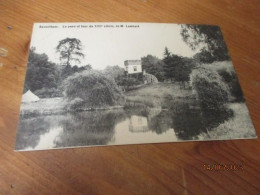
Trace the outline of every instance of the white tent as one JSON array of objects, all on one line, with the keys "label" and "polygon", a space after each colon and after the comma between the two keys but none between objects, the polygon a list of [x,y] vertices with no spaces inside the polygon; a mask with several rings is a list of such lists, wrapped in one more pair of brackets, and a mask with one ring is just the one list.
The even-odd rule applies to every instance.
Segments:
[{"label": "white tent", "polygon": [[35,102],[39,100],[40,100],[40,98],[34,94],[29,90],[24,94],[23,94],[22,98],[22,102],[25,103],[31,102]]}]

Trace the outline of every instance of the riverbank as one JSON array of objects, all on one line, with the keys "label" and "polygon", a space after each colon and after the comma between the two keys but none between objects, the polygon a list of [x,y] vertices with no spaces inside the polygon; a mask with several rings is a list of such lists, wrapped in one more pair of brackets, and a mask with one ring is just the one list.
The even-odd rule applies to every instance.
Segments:
[{"label": "riverbank", "polygon": [[23,103],[21,104],[20,113],[23,116],[28,115],[47,114],[60,113],[64,112],[64,102],[63,98],[59,97],[55,98],[44,98],[39,100],[35,102]]},{"label": "riverbank", "polygon": [[[56,97],[58,98],[43,98],[36,102],[24,103],[21,104],[20,112],[21,116],[26,117],[34,116],[39,115],[43,115],[60,114],[68,112],[72,112],[74,110],[69,110],[66,108],[68,103],[64,98],[60,97]],[[89,108],[82,108],[79,110],[76,111],[83,111],[102,110],[109,110],[123,108],[123,106],[103,106],[105,107]]]},{"label": "riverbank", "polygon": [[[136,89],[129,91],[125,93],[125,101],[124,105],[120,106],[121,105],[113,106],[105,106],[94,108],[82,108],[76,110],[79,111],[104,110],[113,109],[125,108],[134,107],[162,107],[169,108],[170,104],[175,104],[172,102],[179,99],[183,100],[188,98],[189,99],[192,95],[192,91],[187,89],[180,89],[176,83],[157,83],[150,85],[144,85]],[[21,115],[24,116],[46,115],[55,114],[59,114],[67,112],[76,111],[74,110],[70,110],[68,106],[68,102],[62,97],[58,97],[56,98],[43,98],[36,102],[22,103],[21,108]]]},{"label": "riverbank", "polygon": [[227,106],[234,112],[234,116],[217,127],[212,129],[207,133],[202,133],[202,134],[198,136],[200,140],[218,140],[225,139],[223,140],[237,138],[237,139],[241,138],[245,138],[256,137],[255,133],[254,128],[249,115],[248,110],[245,103],[231,103]]}]

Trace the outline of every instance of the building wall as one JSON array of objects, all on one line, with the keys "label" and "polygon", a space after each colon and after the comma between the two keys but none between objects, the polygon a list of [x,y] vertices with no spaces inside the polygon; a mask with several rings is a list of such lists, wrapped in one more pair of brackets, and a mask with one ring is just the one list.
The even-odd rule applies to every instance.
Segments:
[{"label": "building wall", "polygon": [[125,66],[126,73],[127,72],[129,73],[127,74],[141,73],[142,71],[141,60],[128,60],[124,62]]},{"label": "building wall", "polygon": [[129,73],[127,74],[140,73],[142,72],[142,68],[141,65],[127,65],[126,71]]}]

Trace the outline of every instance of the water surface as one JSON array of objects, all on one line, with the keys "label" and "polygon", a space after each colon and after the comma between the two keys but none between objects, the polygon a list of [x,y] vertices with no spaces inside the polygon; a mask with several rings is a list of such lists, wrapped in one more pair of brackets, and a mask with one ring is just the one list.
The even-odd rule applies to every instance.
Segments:
[{"label": "water surface", "polygon": [[171,142],[194,139],[194,137],[203,131],[200,112],[182,109],[177,111],[171,109],[151,108],[144,108],[118,109],[115,110],[89,111],[61,114],[63,115],[45,115],[28,118],[20,117],[16,146],[16,150],[36,150],[57,148],[66,147],[89,146],[94,145],[116,145],[127,144],[148,143]]}]

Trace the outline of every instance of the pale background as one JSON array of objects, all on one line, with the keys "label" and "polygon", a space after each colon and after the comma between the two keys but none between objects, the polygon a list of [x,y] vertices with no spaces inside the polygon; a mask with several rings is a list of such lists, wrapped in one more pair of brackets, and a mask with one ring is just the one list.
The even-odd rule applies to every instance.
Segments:
[{"label": "pale background", "polygon": [[[14,146],[21,98],[22,94],[33,23],[38,22],[148,22],[171,23],[204,24],[214,24],[220,26],[229,49],[232,60],[237,73],[258,135],[260,131],[260,68],[259,64],[260,58],[259,50],[260,40],[260,0],[220,0],[216,1],[206,0],[177,0],[173,1],[155,0],[91,0],[87,1],[79,0],[72,1],[68,0],[58,1],[54,0],[34,1],[26,0],[22,1],[10,0],[1,0],[0,5],[0,47],[8,51],[6,57],[0,56],[0,178],[0,194],[203,194],[259,194],[260,188],[259,166],[260,162],[260,145],[259,138],[254,140],[244,140],[174,143],[97,147],[45,151],[25,152],[14,152]],[[236,164],[244,166],[242,171],[206,171],[203,166],[214,164]]]},{"label": "pale background", "polygon": [[[182,39],[181,33],[181,25],[175,24],[163,24],[127,23],[55,23],[35,24],[32,37],[31,46],[36,47],[36,53],[46,53],[51,61],[59,64],[59,55],[55,49],[60,40],[67,38],[76,38],[82,41],[83,48],[82,53],[85,54],[85,57],[78,66],[89,64],[91,64],[94,69],[103,69],[107,66],[119,65],[119,66],[124,67],[124,61],[131,59],[139,59],[150,54],[162,59],[165,46],[174,54],[186,57],[191,57],[199,50],[192,51]],[[107,25],[114,25],[114,27],[72,28],[63,28],[63,26],[77,25]],[[54,25],[59,27],[57,28],[39,28],[40,25],[43,26]],[[139,27],[126,27],[126,25],[139,25]],[[124,28],[116,28],[115,25],[124,25]]]}]

